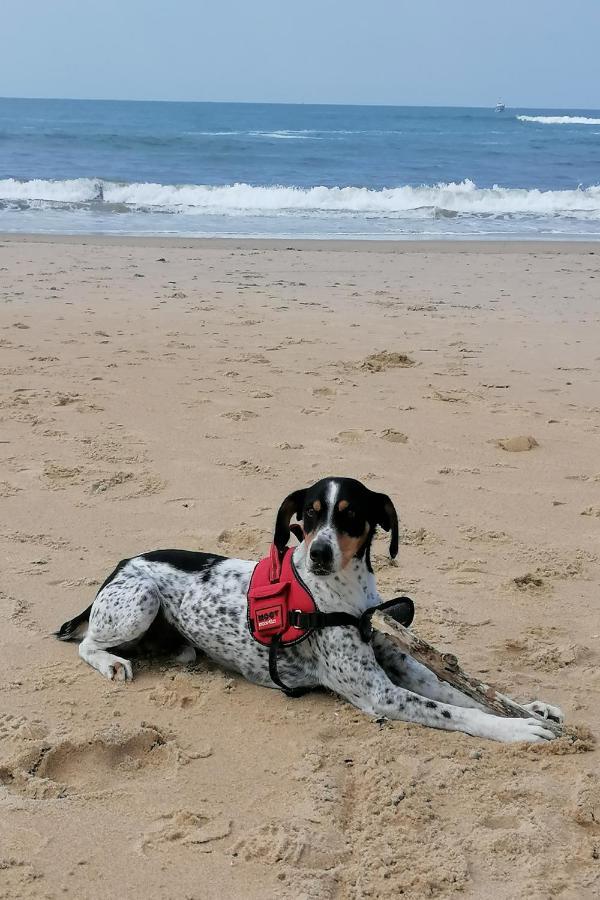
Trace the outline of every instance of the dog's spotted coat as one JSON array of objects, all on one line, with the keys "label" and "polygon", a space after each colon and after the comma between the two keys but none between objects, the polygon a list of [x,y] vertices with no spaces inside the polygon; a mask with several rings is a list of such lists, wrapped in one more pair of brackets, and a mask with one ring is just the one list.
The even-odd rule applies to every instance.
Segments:
[{"label": "dog's spotted coat", "polygon": [[[59,639],[81,638],[79,656],[109,679],[128,680],[134,677],[130,661],[110,651],[136,643],[158,622],[166,621],[181,636],[180,661],[192,662],[198,649],[225,668],[239,672],[253,683],[273,688],[269,675],[267,648],[253,640],[247,628],[247,590],[255,563],[203,553],[168,550],[148,553],[121,562],[100,589],[91,607],[59,629]],[[545,741],[554,737],[538,718],[503,718],[486,713],[480,706],[403,653],[381,634],[375,633],[371,643],[364,643],[354,627],[333,627],[313,632],[304,642],[286,648],[279,656],[279,674],[286,685],[329,688],[369,715],[406,721],[503,741]],[[375,493],[353,479],[329,478],[286,497],[278,513],[274,541],[281,550],[288,543],[293,515],[302,523],[302,542],[294,549],[294,565],[323,612],[346,611],[356,616],[381,602],[370,565],[370,546],[377,525],[391,532],[390,554],[395,557],[398,547],[398,523],[394,507],[388,496]],[[532,712],[562,720],[561,710],[538,701],[528,705]]]}]

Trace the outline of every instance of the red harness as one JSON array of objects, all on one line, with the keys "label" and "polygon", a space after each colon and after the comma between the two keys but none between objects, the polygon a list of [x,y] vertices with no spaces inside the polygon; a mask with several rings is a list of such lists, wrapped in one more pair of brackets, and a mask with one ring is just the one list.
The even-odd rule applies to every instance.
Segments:
[{"label": "red harness", "polygon": [[291,624],[291,614],[296,612],[309,614],[318,612],[315,601],[307,588],[299,578],[292,562],[293,548],[286,548],[282,555],[273,543],[268,556],[258,562],[252,576],[248,591],[248,627],[255,640],[266,646],[270,646],[275,636],[283,646],[297,643],[307,637],[312,629]]},{"label": "red harness", "polygon": [[273,543],[268,556],[258,562],[252,575],[248,590],[247,622],[250,633],[257,642],[269,648],[269,671],[272,680],[289,696],[300,696],[310,688],[288,688],[279,677],[277,667],[277,656],[280,648],[296,644],[307,638],[313,631],[332,626],[354,626],[359,630],[362,640],[368,642],[372,636],[371,617],[376,610],[388,610],[402,625],[409,626],[414,616],[414,605],[409,597],[401,597],[370,608],[359,617],[345,612],[321,613],[312,595],[301,579],[293,563],[293,548],[285,548],[282,554]]}]

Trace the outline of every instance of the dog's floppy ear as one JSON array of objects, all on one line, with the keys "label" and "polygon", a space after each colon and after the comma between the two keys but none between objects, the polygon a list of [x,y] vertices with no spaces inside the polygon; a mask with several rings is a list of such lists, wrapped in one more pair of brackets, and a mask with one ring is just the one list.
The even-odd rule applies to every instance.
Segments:
[{"label": "dog's floppy ear", "polygon": [[[290,525],[291,519],[294,514],[299,518],[301,518],[307,489],[301,489],[292,493],[285,498],[280,507],[277,515],[273,542],[279,551],[283,552],[289,540],[291,530]],[[295,528],[293,532],[297,535]]]},{"label": "dog's floppy ear", "polygon": [[390,558],[394,559],[397,555],[399,542],[399,532],[398,517],[393,503],[389,496],[381,493],[373,493],[374,511],[375,524],[379,525],[387,532],[391,531],[389,551]]}]

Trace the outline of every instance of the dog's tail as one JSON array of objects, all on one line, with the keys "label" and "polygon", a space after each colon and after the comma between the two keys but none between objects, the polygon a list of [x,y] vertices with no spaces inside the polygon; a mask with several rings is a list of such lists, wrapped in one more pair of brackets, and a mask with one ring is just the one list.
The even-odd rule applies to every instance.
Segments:
[{"label": "dog's tail", "polygon": [[55,635],[59,640],[66,641],[73,640],[83,636],[84,628],[89,621],[92,605],[72,619],[62,624]]},{"label": "dog's tail", "polygon": [[[84,637],[93,603],[89,607],[72,619],[62,624],[58,630],[54,634],[59,640],[66,641],[79,639]],[[96,596],[111,582],[126,564],[130,560],[126,559],[120,562],[109,576],[105,580],[98,590]]]}]

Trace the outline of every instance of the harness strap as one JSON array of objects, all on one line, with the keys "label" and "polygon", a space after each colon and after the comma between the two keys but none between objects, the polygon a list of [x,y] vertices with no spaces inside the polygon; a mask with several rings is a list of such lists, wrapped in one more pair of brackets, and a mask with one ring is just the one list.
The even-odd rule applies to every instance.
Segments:
[{"label": "harness strap", "polygon": [[298,610],[291,610],[289,614],[289,624],[294,627],[305,631],[314,630],[318,630],[330,626],[342,626],[351,625],[359,628],[360,618],[346,612],[324,613],[317,611],[309,613]]},{"label": "harness strap", "polygon": [[[289,614],[289,625],[304,630],[320,630],[327,627],[352,626],[357,628],[363,641],[367,644],[371,640],[373,631],[371,620],[374,613],[378,611],[387,611],[401,624],[407,627],[411,624],[414,617],[414,603],[409,597],[403,596],[382,603],[365,611],[360,617],[345,612],[323,613],[319,611],[308,613],[297,610],[291,610]],[[288,688],[281,680],[278,673],[277,658],[281,646],[281,634],[273,635],[269,650],[269,673],[273,682],[289,697],[299,697],[312,689],[307,687]]]},{"label": "harness strap", "polygon": [[269,646],[269,674],[272,680],[282,691],[287,696],[293,698],[300,697],[312,689],[308,687],[296,687],[290,688],[280,679],[278,671],[277,658],[281,643],[281,635],[278,634],[273,636],[272,640]]},{"label": "harness strap", "polygon": [[344,612],[324,613],[318,611],[307,613],[297,610],[290,611],[289,618],[290,625],[303,630],[318,630],[325,627],[350,625],[358,628],[363,642],[369,642],[372,637],[372,630],[371,620],[374,613],[378,611],[388,611],[398,622],[406,627],[410,625],[414,617],[414,605],[411,599],[403,596],[383,603],[368,609],[359,617]]}]

